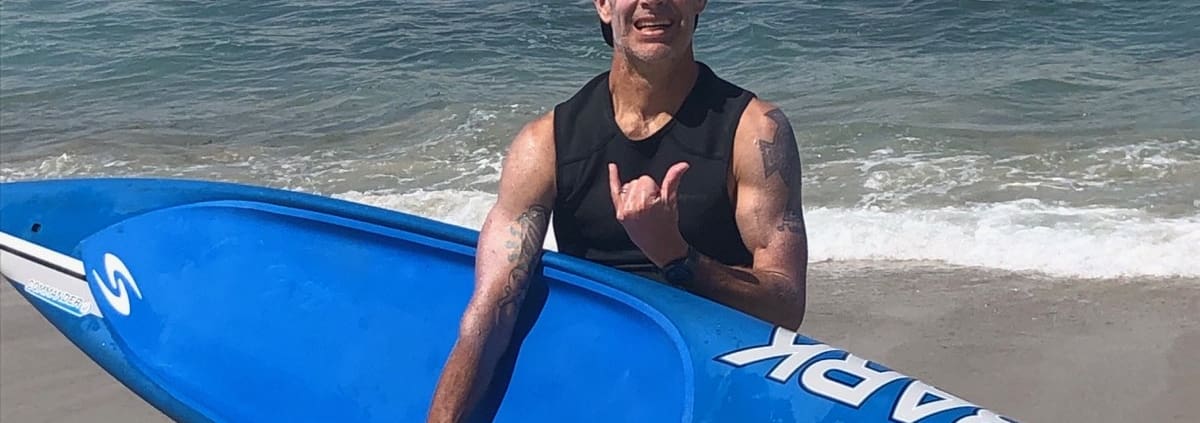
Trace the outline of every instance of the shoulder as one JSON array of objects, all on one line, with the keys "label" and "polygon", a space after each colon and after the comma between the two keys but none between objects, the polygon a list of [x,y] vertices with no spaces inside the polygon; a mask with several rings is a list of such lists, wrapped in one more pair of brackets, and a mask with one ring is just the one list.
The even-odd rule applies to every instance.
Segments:
[{"label": "shoulder", "polygon": [[549,157],[553,159],[554,143],[555,111],[551,110],[537,116],[523,125],[514,138],[509,148],[508,155],[526,156],[531,154],[542,155],[549,151]]},{"label": "shoulder", "polygon": [[498,204],[521,209],[534,202],[547,204],[552,195],[555,184],[555,146],[553,140],[553,112],[547,112],[529,121],[517,132],[503,157],[499,179]]},{"label": "shoulder", "polygon": [[790,121],[781,107],[771,102],[756,97],[751,99],[743,111],[740,120],[738,133],[739,137],[744,136],[774,136],[776,131],[783,129],[791,130]]},{"label": "shoulder", "polygon": [[[734,156],[734,170],[750,168],[757,169],[762,169],[763,152],[770,150],[791,152],[798,149],[793,129],[789,119],[781,107],[774,103],[757,98],[753,98],[744,110],[740,119],[735,137]],[[748,164],[757,164],[754,166],[744,166]]]}]

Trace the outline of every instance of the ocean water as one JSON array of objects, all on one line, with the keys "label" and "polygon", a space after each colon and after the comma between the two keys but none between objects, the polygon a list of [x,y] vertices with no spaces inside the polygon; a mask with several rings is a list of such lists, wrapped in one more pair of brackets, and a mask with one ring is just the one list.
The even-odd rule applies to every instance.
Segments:
[{"label": "ocean water", "polygon": [[[830,1],[710,1],[697,34],[697,55],[720,75],[783,107],[801,143],[811,260],[918,260],[1083,278],[1200,276],[1200,2],[1193,0],[1022,0]],[[591,1],[496,2],[479,0],[333,1],[10,1],[0,4],[0,178],[5,181],[80,176],[169,176],[244,182],[325,194],[478,228],[492,202],[504,149],[521,125],[571,95],[586,79],[606,69],[611,52],[600,37]]]}]

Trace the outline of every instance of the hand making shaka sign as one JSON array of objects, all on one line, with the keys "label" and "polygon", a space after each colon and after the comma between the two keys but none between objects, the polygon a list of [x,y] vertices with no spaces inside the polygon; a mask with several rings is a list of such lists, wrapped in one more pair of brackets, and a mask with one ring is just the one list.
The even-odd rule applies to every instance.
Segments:
[{"label": "hand making shaka sign", "polygon": [[652,262],[660,266],[687,253],[687,244],[678,228],[678,189],[682,176],[690,166],[685,162],[679,162],[670,167],[665,175],[661,186],[647,174],[621,185],[616,164],[610,163],[609,168],[610,191],[617,219],[625,229],[632,242],[640,248]]}]

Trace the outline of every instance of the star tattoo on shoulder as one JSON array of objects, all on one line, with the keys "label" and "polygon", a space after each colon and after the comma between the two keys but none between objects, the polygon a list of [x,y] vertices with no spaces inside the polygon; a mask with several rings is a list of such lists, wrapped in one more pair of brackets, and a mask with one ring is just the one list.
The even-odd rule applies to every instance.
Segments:
[{"label": "star tattoo on shoulder", "polygon": [[774,122],[776,128],[772,140],[758,139],[757,143],[762,156],[765,178],[770,178],[775,175],[779,175],[787,190],[787,202],[782,220],[777,227],[780,232],[785,230],[795,233],[804,231],[804,224],[801,200],[801,174],[798,147],[792,126],[781,110],[773,109],[765,115]]}]

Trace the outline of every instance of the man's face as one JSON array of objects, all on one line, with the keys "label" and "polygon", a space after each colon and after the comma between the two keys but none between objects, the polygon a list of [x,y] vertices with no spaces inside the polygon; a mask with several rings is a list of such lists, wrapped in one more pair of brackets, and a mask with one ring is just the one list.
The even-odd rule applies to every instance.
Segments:
[{"label": "man's face", "polygon": [[611,24],[615,47],[640,60],[649,62],[670,58],[687,50],[690,46],[695,28],[696,17],[704,8],[707,0],[594,0],[597,9],[602,21]]}]

